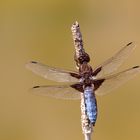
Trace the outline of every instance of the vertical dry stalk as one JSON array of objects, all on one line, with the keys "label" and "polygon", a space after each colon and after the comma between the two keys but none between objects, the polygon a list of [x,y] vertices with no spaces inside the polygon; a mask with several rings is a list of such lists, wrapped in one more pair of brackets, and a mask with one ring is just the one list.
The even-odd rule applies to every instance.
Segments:
[{"label": "vertical dry stalk", "polygon": [[76,55],[77,59],[78,58],[83,54],[85,53],[83,46],[82,34],[81,34],[79,25],[77,21],[72,25],[71,29],[74,42],[75,49]]},{"label": "vertical dry stalk", "polygon": [[[78,60],[81,58],[79,57],[86,55],[85,51],[83,47],[83,44],[82,35],[80,31],[80,28],[78,22],[76,22],[72,25],[71,29],[73,37],[75,49],[75,59],[77,67],[78,70],[80,65],[80,64]],[[81,120],[82,130],[85,137],[85,140],[91,140],[91,135],[93,131],[93,127],[89,120],[87,115],[86,113],[85,100],[84,95],[85,94],[81,93]]]}]

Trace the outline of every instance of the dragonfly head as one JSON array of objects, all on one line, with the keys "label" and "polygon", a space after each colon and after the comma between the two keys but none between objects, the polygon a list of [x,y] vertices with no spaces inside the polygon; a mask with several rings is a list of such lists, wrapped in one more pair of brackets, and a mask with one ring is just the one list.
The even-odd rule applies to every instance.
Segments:
[{"label": "dragonfly head", "polygon": [[86,53],[83,54],[83,53],[79,55],[79,56],[78,58],[75,54],[74,60],[75,60],[78,67],[82,64],[87,63],[90,61],[90,58],[88,54]]}]

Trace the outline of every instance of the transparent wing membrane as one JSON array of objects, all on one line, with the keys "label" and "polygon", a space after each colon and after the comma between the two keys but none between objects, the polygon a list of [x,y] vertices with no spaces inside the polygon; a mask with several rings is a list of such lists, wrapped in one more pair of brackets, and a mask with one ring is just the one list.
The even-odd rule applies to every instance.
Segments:
[{"label": "transparent wing membrane", "polygon": [[133,42],[132,42],[128,44],[124,47],[112,57],[104,62],[104,63],[100,65],[96,68],[95,69],[93,73],[93,76],[97,77],[95,78],[99,78],[101,77],[112,73],[118,69],[121,64],[125,61],[134,49],[136,46]]},{"label": "transparent wing membrane", "polygon": [[78,77],[79,79],[79,75],[75,72],[62,70],[60,69],[51,67],[37,62],[32,61],[26,64],[26,66],[27,68],[36,74],[43,77],[43,78],[54,81],[59,82],[77,82],[79,81]]},{"label": "transparent wing membrane", "polygon": [[[138,66],[134,66],[136,67],[133,67],[124,71],[120,72],[116,74],[104,77],[103,77],[100,79],[96,79],[94,84],[99,84],[97,83],[96,82],[99,81],[97,82],[101,81],[99,85],[101,85],[95,90],[95,94],[98,95],[104,95],[115,89],[119,87],[130,79],[134,77],[135,76],[140,72],[140,67]],[[81,96],[80,95],[81,91],[77,89],[80,89],[81,87],[78,88],[78,86],[81,84],[74,84],[72,85],[65,85],[47,86],[36,86],[31,89],[33,93],[39,95],[48,96],[61,99],[68,99],[73,100],[80,99]],[[102,81],[103,78],[103,83]]]},{"label": "transparent wing membrane", "polygon": [[61,85],[63,86],[59,85],[60,86],[55,85],[57,86],[37,86],[32,88],[31,90],[34,94],[46,96],[52,97],[60,99],[66,99],[75,100],[80,99],[81,95],[80,97],[81,93],[79,91],[71,87],[69,86],[71,85]]},{"label": "transparent wing membrane", "polygon": [[126,82],[130,79],[134,77],[135,76],[140,72],[140,67],[138,66],[133,67],[131,68],[116,74],[109,76],[100,78],[103,79],[104,79],[104,81],[100,86],[95,92],[96,95],[104,95],[108,93],[114,89],[118,88],[120,86]]},{"label": "transparent wing membrane", "polygon": [[[80,99],[81,95],[82,94],[79,93],[84,92],[83,87],[83,83],[80,83],[80,78],[82,78],[79,74],[79,73],[71,71],[64,70],[52,67],[33,61],[32,61],[26,64],[27,68],[36,74],[46,79],[58,82],[69,82],[72,84],[66,85],[46,86],[37,86],[31,89],[33,93],[40,95],[48,96],[63,99],[71,99],[75,100],[76,99]],[[120,65],[124,62],[135,48],[135,44],[131,42],[124,47],[112,57],[99,66],[95,68],[95,69],[92,74],[95,93],[97,95],[104,95],[117,88],[127,81],[132,78],[138,73],[140,72],[140,66],[136,66],[118,73],[114,74],[111,74],[116,71]]]}]

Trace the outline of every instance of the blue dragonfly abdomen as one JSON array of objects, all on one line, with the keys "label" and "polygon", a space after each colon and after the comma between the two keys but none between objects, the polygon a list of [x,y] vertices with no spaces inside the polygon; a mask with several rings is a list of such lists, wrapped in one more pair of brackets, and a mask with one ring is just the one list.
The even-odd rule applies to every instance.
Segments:
[{"label": "blue dragonfly abdomen", "polygon": [[92,87],[86,87],[84,91],[85,102],[86,110],[86,111],[88,118],[93,125],[95,124],[97,117],[97,105],[95,96],[94,91]]}]

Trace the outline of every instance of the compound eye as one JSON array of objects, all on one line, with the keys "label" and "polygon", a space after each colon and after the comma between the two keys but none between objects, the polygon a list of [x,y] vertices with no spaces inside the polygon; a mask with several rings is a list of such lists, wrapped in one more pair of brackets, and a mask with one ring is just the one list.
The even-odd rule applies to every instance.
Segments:
[{"label": "compound eye", "polygon": [[90,60],[90,58],[88,54],[86,53],[85,53],[79,57],[78,60],[80,64],[83,64],[84,62],[88,63]]}]

